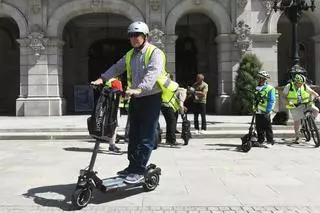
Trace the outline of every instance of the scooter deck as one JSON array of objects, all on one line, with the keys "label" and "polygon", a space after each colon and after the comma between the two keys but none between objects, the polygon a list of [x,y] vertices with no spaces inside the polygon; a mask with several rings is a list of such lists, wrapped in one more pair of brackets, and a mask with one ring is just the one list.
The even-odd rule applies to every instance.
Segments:
[{"label": "scooter deck", "polygon": [[102,184],[106,187],[106,191],[113,190],[111,189],[123,188],[133,186],[142,185],[140,184],[144,183],[144,180],[142,180],[138,183],[134,184],[128,184],[124,182],[125,177],[116,176],[115,177],[105,178],[107,179],[102,179]]}]

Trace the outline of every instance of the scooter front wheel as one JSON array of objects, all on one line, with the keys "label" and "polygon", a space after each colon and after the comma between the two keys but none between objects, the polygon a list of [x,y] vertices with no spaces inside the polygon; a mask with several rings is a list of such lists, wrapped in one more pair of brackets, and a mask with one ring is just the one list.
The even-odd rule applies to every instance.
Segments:
[{"label": "scooter front wheel", "polygon": [[242,140],[241,149],[245,152],[249,152],[251,149],[252,145],[251,138],[249,134],[248,134],[244,136],[240,139]]},{"label": "scooter front wheel", "polygon": [[75,208],[79,210],[87,206],[91,199],[92,195],[92,189],[90,188],[77,188],[72,195],[72,203]]},{"label": "scooter front wheel", "polygon": [[146,178],[143,187],[146,191],[151,191],[155,189],[158,185],[160,180],[160,178],[159,174],[153,173],[155,174],[153,174],[149,177]]}]

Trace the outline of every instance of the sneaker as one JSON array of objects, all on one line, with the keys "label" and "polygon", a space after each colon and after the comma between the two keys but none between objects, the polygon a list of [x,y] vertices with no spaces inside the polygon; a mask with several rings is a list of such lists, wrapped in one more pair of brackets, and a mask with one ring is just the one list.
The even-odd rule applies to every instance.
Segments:
[{"label": "sneaker", "polygon": [[270,143],[264,142],[260,144],[260,147],[263,148],[271,148],[272,146]]},{"label": "sneaker", "polygon": [[124,168],[126,169],[117,172],[117,175],[121,177],[125,177],[129,175],[130,173],[128,168]]},{"label": "sneaker", "polygon": [[110,152],[121,153],[120,148],[114,145],[110,145],[109,148],[109,150]]},{"label": "sneaker", "polygon": [[196,130],[192,133],[195,135],[199,135],[200,133],[200,131],[198,130]]},{"label": "sneaker", "polygon": [[266,142],[272,145],[274,145],[275,141],[273,140],[272,141],[268,141]]},{"label": "sneaker", "polygon": [[299,144],[300,141],[301,143],[300,137],[296,137],[294,141],[292,142],[295,144]]},{"label": "sneaker", "polygon": [[198,134],[206,134],[206,130],[202,130],[198,132],[200,133]]},{"label": "sneaker", "polygon": [[128,175],[127,175],[124,181],[126,183],[131,184],[135,184],[140,182],[144,179],[144,175],[141,175],[132,173]]}]

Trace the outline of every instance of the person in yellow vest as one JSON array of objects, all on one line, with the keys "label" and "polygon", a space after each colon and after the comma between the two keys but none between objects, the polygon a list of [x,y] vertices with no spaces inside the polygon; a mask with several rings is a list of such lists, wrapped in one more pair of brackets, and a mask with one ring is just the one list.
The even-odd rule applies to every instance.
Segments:
[{"label": "person in yellow vest", "polygon": [[[275,88],[267,82],[271,78],[267,71],[261,71],[257,73],[257,84],[255,98],[259,103],[256,110],[256,127],[258,139],[258,145],[262,147],[269,148],[274,144],[273,130],[272,127],[270,115],[274,108],[275,102]],[[266,137],[266,142],[264,141]]]},{"label": "person in yellow vest", "polygon": [[282,94],[282,98],[285,98],[286,107],[290,112],[294,121],[293,125],[294,125],[295,136],[294,143],[299,143],[300,141],[299,133],[300,125],[300,120],[304,118],[304,111],[307,109],[312,110],[315,119],[318,115],[319,111],[312,101],[312,97],[319,99],[319,94],[310,88],[306,83],[306,77],[301,74],[295,74],[291,82],[284,87]]},{"label": "person in yellow vest", "polygon": [[177,87],[176,91],[172,92],[170,91],[166,92],[165,91],[163,95],[167,97],[165,101],[163,101],[161,109],[161,111],[165,119],[166,123],[166,143],[172,145],[176,145],[176,136],[177,118],[178,113],[184,114],[185,109],[184,104],[185,98],[186,100],[187,90],[181,87]]},{"label": "person in yellow vest", "polygon": [[126,71],[127,75],[127,83],[126,96],[131,97],[129,106],[130,124],[128,150],[128,157],[129,163],[128,167],[123,170],[118,172],[117,174],[125,177],[124,182],[134,184],[143,180],[146,167],[148,161],[155,144],[156,129],[158,124],[159,117],[162,100],[162,91],[172,89],[171,83],[165,70],[166,61],[164,52],[148,42],[149,28],[144,22],[136,21],[129,25],[127,32],[131,44],[133,48],[129,51],[115,64],[102,74],[100,78],[92,82],[94,84],[101,84],[106,80],[120,75]]}]

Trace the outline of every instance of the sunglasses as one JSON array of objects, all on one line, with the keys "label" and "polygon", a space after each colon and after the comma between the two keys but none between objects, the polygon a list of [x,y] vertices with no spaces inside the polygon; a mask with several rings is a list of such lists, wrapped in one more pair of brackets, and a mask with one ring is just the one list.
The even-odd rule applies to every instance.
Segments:
[{"label": "sunglasses", "polygon": [[133,37],[137,37],[144,34],[137,32],[134,33],[130,33],[127,35],[131,38]]}]

